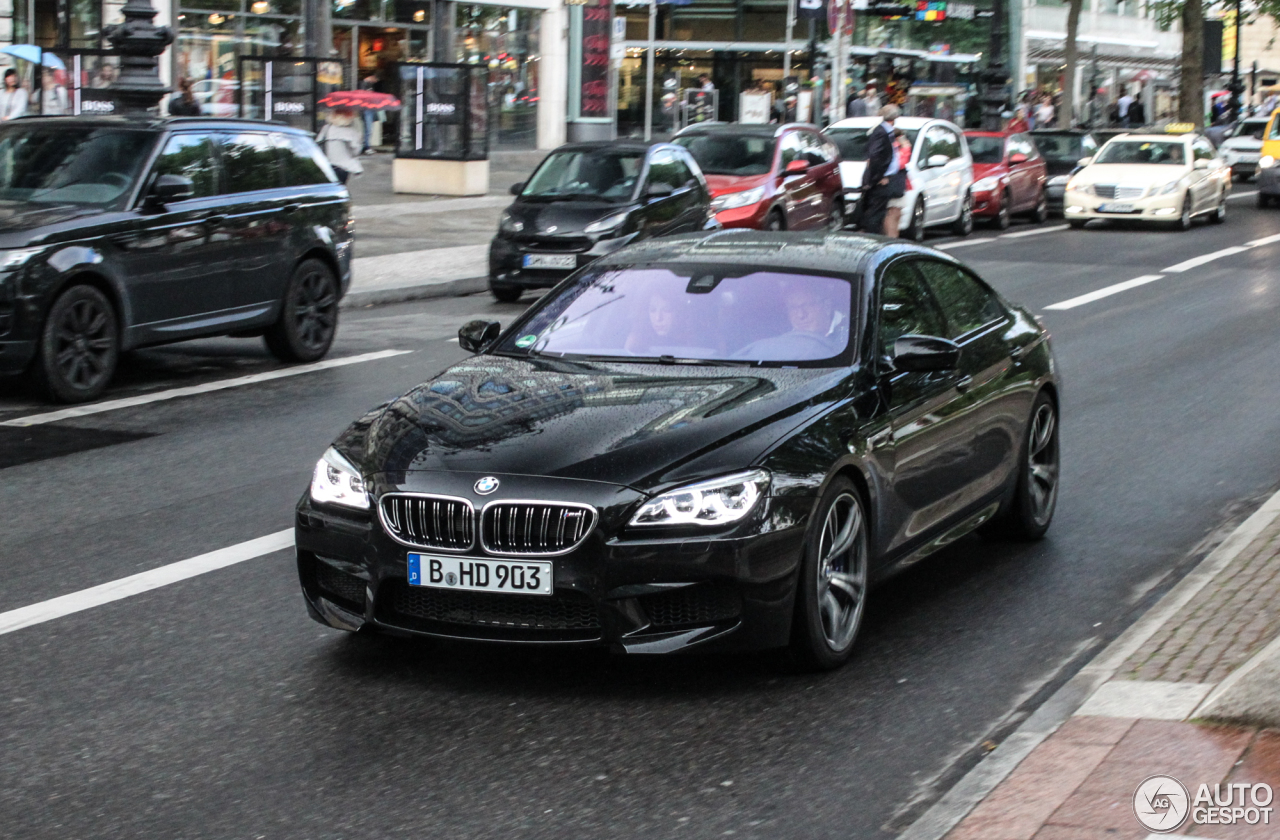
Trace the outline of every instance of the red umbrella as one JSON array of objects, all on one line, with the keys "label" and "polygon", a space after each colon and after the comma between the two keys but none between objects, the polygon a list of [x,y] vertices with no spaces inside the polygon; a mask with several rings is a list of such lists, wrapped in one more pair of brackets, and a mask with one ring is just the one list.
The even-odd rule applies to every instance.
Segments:
[{"label": "red umbrella", "polygon": [[331,108],[339,108],[373,110],[382,110],[398,108],[401,104],[400,100],[391,95],[367,90],[334,91],[319,100],[319,105]]}]

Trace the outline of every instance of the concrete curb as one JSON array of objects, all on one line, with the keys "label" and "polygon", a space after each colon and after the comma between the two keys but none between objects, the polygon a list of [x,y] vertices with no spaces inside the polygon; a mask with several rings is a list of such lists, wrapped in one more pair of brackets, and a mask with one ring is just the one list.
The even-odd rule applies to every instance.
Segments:
[{"label": "concrete curb", "polygon": [[1280,491],[1269,498],[1150,609],[1106,647],[1055,693],[994,750],[974,767],[937,802],[899,836],[899,840],[940,840],[994,790],[1043,741],[1059,729],[1103,683],[1110,679],[1129,657],[1238,556],[1280,513]]},{"label": "concrete curb", "polygon": [[419,284],[377,289],[348,291],[340,303],[340,308],[347,308],[383,305],[435,298],[461,296],[487,291],[488,285],[488,277],[484,276],[446,281],[426,282]]}]

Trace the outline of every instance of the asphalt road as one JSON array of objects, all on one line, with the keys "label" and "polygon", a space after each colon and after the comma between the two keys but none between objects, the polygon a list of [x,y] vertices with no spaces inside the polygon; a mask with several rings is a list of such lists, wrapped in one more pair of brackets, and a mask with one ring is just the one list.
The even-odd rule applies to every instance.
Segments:
[{"label": "asphalt road", "polygon": [[[1063,484],[1056,521],[1045,542],[1020,546],[969,537],[876,591],[855,660],[837,674],[797,676],[771,655],[644,660],[356,638],[315,625],[304,612],[289,551],[281,551],[0,636],[0,838],[712,838],[891,838],[1095,649],[1117,634],[1184,571],[1215,533],[1247,513],[1280,477],[1280,343],[1275,341],[1280,304],[1280,240],[1177,271],[1178,263],[1280,233],[1280,211],[1256,211],[1247,195],[1233,201],[1228,223],[1183,233],[1017,226],[1004,238],[985,230],[952,249],[1008,295],[1042,313],[1054,336],[1063,379]],[[508,320],[520,309],[477,296],[346,312],[334,359],[393,349],[404,354],[25,427],[0,427],[0,620],[6,612],[289,528],[292,508],[325,446],[352,418],[464,356],[450,338],[472,314]],[[131,354],[109,399],[166,396],[165,391],[281,369],[251,340],[217,340]],[[14,383],[0,383],[0,422],[48,411]],[[1069,309],[1045,308],[1126,280],[1161,277]]]}]

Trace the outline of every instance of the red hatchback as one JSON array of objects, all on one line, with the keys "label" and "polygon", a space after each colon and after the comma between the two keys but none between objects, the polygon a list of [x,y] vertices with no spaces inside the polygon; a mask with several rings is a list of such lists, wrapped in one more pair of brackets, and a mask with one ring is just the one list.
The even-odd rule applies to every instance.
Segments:
[{"label": "red hatchback", "polygon": [[966,131],[965,136],[972,155],[975,181],[972,188],[974,217],[991,219],[999,229],[1008,228],[1013,214],[1028,214],[1035,222],[1042,222],[1048,217],[1046,164],[1030,135],[1025,133]]},{"label": "red hatchback", "polygon": [[759,125],[718,123],[693,125],[679,132],[671,141],[688,149],[706,177],[717,219],[724,227],[773,230],[840,229],[844,224],[843,189],[839,169],[840,156],[837,147],[811,124]]}]

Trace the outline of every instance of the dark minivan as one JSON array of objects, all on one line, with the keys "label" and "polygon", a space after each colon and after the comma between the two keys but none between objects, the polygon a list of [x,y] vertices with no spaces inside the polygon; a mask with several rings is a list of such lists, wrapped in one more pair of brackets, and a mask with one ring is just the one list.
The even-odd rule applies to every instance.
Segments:
[{"label": "dark minivan", "polygon": [[528,180],[511,186],[517,200],[504,212],[489,251],[489,288],[498,301],[517,301],[524,289],[551,287],[580,267],[631,243],[652,237],[717,228],[707,183],[696,162],[684,148],[672,144],[629,141],[601,142],[563,145],[545,158]]},{"label": "dark minivan", "polygon": [[277,124],[243,120],[188,118],[142,120],[56,117],[13,120],[0,126],[0,374],[28,373],[53,399],[71,402],[95,398],[106,388],[122,350],[214,335],[263,336],[270,351],[284,361],[312,362],[326,355],[336,332],[339,300],[351,281],[350,197],[309,134]]}]

